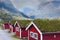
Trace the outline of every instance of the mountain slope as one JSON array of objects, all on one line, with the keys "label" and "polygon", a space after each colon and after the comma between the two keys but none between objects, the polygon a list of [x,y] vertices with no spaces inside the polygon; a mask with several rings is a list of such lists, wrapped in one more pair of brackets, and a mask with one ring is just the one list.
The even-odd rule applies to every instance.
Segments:
[{"label": "mountain slope", "polygon": [[12,4],[10,0],[2,0],[0,3],[0,10],[2,8],[7,10],[12,13],[17,14],[19,14],[26,18],[30,18],[23,13],[16,9]]},{"label": "mountain slope", "polygon": [[12,20],[13,18],[11,14],[10,16],[10,12],[9,14],[6,10],[0,10],[0,19],[7,20]]},{"label": "mountain slope", "polygon": [[18,14],[14,14],[4,9],[3,9],[1,10],[0,11],[0,19],[7,20],[31,20],[33,19],[23,17],[23,16]]}]

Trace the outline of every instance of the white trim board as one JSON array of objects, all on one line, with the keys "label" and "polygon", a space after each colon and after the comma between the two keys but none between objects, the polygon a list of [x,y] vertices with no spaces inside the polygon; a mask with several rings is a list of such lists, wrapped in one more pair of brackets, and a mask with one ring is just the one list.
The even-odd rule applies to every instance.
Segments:
[{"label": "white trim board", "polygon": [[15,28],[16,22],[20,28],[19,22],[18,24],[17,20],[14,25]]},{"label": "white trim board", "polygon": [[21,37],[21,28],[20,30],[20,39]]}]

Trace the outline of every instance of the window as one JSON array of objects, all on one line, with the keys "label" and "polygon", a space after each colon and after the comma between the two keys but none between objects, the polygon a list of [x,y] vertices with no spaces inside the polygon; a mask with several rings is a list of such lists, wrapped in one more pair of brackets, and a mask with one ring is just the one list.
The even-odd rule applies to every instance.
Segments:
[{"label": "window", "polygon": [[31,37],[37,40],[38,38],[38,34],[33,32],[30,32],[30,37]]},{"label": "window", "polygon": [[19,27],[16,27],[16,31],[19,31]]},{"label": "window", "polygon": [[37,39],[38,39],[38,37],[37,33],[34,33],[34,38]]},{"label": "window", "polygon": [[33,37],[33,32],[30,32],[30,37]]}]

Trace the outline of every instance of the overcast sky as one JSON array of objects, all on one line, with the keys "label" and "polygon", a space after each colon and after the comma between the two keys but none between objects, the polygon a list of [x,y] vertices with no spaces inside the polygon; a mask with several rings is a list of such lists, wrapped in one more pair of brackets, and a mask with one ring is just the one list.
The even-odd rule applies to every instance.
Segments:
[{"label": "overcast sky", "polygon": [[[33,15],[38,18],[41,17],[53,17],[51,16],[55,17],[59,17],[60,15],[60,1],[58,0],[11,0],[14,6],[19,10],[23,12],[27,15],[29,16],[33,16]],[[52,1],[58,1],[56,2],[50,2]]]}]

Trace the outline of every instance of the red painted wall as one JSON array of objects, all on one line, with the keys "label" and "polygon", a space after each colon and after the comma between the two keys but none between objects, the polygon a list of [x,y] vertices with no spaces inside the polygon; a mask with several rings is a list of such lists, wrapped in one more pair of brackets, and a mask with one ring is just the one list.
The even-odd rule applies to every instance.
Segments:
[{"label": "red painted wall", "polygon": [[25,28],[22,28],[21,31],[21,36],[24,37],[28,37],[28,32],[29,31],[25,30]]},{"label": "red painted wall", "polygon": [[[28,37],[28,30],[27,32],[24,28],[22,29],[21,27],[21,37],[23,38],[24,37]],[[16,34],[19,38],[20,36],[20,28],[19,31],[16,31]]]},{"label": "red painted wall", "polygon": [[16,23],[14,27],[15,29],[16,32],[16,27],[19,27],[17,23]]},{"label": "red painted wall", "polygon": [[22,28],[21,27],[20,28],[19,26],[18,23],[16,23],[15,27],[18,27],[19,27],[19,28],[19,31],[16,31],[16,35],[19,37],[20,37],[20,29],[21,28],[21,38],[22,37],[27,37],[28,35],[28,31],[25,30],[25,28]]},{"label": "red painted wall", "polygon": [[9,29],[10,27],[8,23],[6,23],[5,25],[4,23],[3,29]]},{"label": "red painted wall", "polygon": [[19,27],[17,23],[14,25],[13,26],[13,32],[16,32],[16,27]]},{"label": "red painted wall", "polygon": [[20,38],[20,31],[16,31],[16,35]]},{"label": "red painted wall", "polygon": [[[16,23],[15,28],[16,34],[20,39],[20,29],[17,23]],[[17,32],[16,28],[19,28]]]},{"label": "red painted wall", "polygon": [[48,34],[43,34],[43,40],[60,40],[60,33],[46,33]]},{"label": "red painted wall", "polygon": [[29,30],[29,34],[28,37],[29,35],[29,40],[37,40],[31,37],[30,36],[30,31],[38,34],[38,40],[42,39],[41,38],[40,34],[39,33],[35,28],[32,24],[31,27],[27,30]]},{"label": "red painted wall", "polygon": [[15,32],[15,27],[13,27],[13,32]]}]

